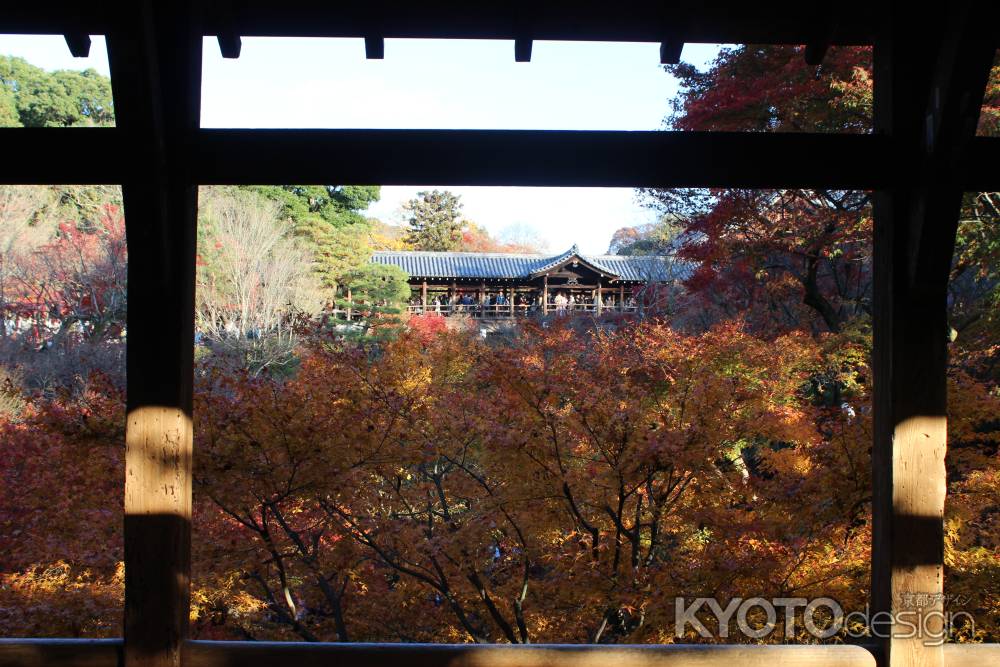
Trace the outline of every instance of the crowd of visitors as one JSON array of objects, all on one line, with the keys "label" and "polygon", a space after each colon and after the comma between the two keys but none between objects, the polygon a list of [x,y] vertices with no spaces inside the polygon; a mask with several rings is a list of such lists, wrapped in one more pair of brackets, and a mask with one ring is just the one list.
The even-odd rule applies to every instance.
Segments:
[{"label": "crowd of visitors", "polygon": [[[512,313],[518,315],[541,313],[543,309],[541,293],[499,291],[482,294],[477,291],[460,292],[452,295],[441,293],[428,296],[426,311],[444,314],[465,314],[485,317],[494,316],[499,317],[508,316]],[[616,295],[601,296],[566,290],[553,290],[548,293],[547,307],[544,312],[562,315],[572,311],[597,311],[599,305],[602,310],[634,309],[635,303],[634,298],[628,297],[620,304]],[[418,295],[409,300],[410,311],[417,313],[424,312],[422,298]]]}]

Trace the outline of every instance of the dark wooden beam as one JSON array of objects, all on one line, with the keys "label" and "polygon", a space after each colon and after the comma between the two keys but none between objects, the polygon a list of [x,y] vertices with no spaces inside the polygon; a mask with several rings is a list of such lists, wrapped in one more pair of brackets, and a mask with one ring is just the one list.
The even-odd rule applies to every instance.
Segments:
[{"label": "dark wooden beam", "polygon": [[121,639],[48,639],[0,639],[0,665],[7,667],[121,667],[123,656],[123,643]]},{"label": "dark wooden beam", "polygon": [[531,38],[525,37],[524,36],[515,38],[515,62],[524,63],[530,62],[531,58],[533,42]]},{"label": "dark wooden beam", "polygon": [[5,154],[18,156],[16,160],[6,159],[0,160],[0,183],[27,184],[108,184],[121,183],[128,170],[122,160],[126,143],[121,132],[114,128],[0,128],[0,142]]},{"label": "dark wooden beam", "polygon": [[[740,133],[421,130],[201,130],[193,147],[195,177],[201,183],[345,183],[412,184],[659,187],[809,187],[870,188],[886,183],[892,174],[883,158],[888,148],[887,140],[880,136]],[[334,159],[330,156],[350,156],[350,159]]]},{"label": "dark wooden beam", "polygon": [[142,0],[123,5],[107,41],[118,130],[126,141],[121,158],[127,171],[122,183],[128,242],[127,397],[124,553],[125,557],[124,667],[179,667],[188,630],[190,569],[193,362],[197,189],[191,182],[186,138],[199,126],[202,34],[194,0],[179,0],[169,3]]},{"label": "dark wooden beam", "polygon": [[76,58],[85,58],[89,56],[91,47],[91,39],[89,35],[85,33],[67,33],[64,38],[72,56]]},{"label": "dark wooden beam", "polygon": [[[901,5],[879,18],[884,29],[875,47],[875,120],[877,130],[893,139],[895,183],[875,196],[874,279],[874,390],[875,439],[873,444],[872,619],[881,619],[874,628],[889,667],[942,667],[945,659],[942,647],[936,641],[944,631],[943,612],[944,501],[947,481],[945,467],[947,423],[946,385],[948,348],[947,289],[963,187],[957,176],[958,166],[966,159],[995,52],[991,36],[984,33],[976,2],[953,1],[942,15],[916,13]],[[919,634],[908,632],[908,622],[922,628]]]},{"label": "dark wooden beam", "polygon": [[241,56],[242,43],[240,35],[230,32],[225,33],[220,33],[217,37],[217,39],[222,57],[226,59],[237,59]]},{"label": "dark wooden beam", "polygon": [[[662,41],[662,18],[668,14],[672,23],[684,26],[683,41],[694,43],[763,43],[804,44],[835,22],[828,7],[798,0],[773,0],[765,4],[733,0],[720,0],[710,3],[693,0],[620,0],[612,6],[602,0],[553,0],[531,3],[484,3],[461,0],[382,0],[375,22],[384,38],[461,38],[516,39],[519,28],[527,28],[535,40],[639,41],[657,43]],[[278,4],[270,0],[240,0],[236,14],[226,10],[235,3],[231,0],[206,0],[202,5],[207,14],[204,35],[215,35],[231,30],[245,36],[364,37],[373,29],[370,3],[331,3],[327,0],[287,0]],[[0,16],[0,33],[66,34],[71,31],[106,34],[121,3],[94,3],[84,6],[69,0],[51,0],[45,3],[9,3]],[[842,0],[835,14],[860,18],[850,22],[842,21],[829,33],[833,44],[869,44],[874,38],[872,22],[866,20],[880,0]]]},{"label": "dark wooden beam", "polygon": [[[288,183],[297,175],[311,182],[357,182],[418,184],[418,165],[426,165],[438,179],[427,184],[644,186],[659,183],[666,187],[773,187],[806,182],[818,187],[850,187],[873,189],[897,180],[890,169],[880,168],[890,163],[892,141],[889,137],[848,135],[842,144],[836,135],[825,135],[632,132],[433,131],[368,130],[202,130],[187,135],[191,153],[204,156],[205,163],[192,166],[190,178],[207,183]],[[20,159],[0,161],[0,183],[31,184],[93,184],[120,183],[129,173],[123,157],[129,145],[126,135],[113,128],[1,128],[0,145]],[[952,177],[964,191],[1000,191],[1000,138],[977,137],[970,141]],[[352,178],[349,164],[337,164],[317,150],[352,150],[359,174]],[[509,154],[505,162],[469,167],[472,161],[498,150]],[[293,164],[284,178],[280,169],[266,165],[265,154]],[[805,162],[804,155],[823,155],[843,168]],[[613,174],[601,157],[627,163],[623,172]],[[405,164],[382,164],[380,155],[405,155]],[[434,153],[441,146],[462,164],[449,163]],[[573,151],[573,158],[560,159],[550,152],[559,147]],[[742,150],[755,150],[754,165],[741,163]],[[546,169],[532,169],[530,163],[541,155],[546,161]],[[505,146],[517,146],[525,162],[521,165]],[[782,160],[792,162],[778,165],[772,174],[754,173]],[[259,152],[237,146],[245,135]],[[233,156],[220,153],[236,146]],[[710,154],[716,158],[708,164],[704,158]]]},{"label": "dark wooden beam", "polygon": [[660,63],[665,65],[668,64],[677,64],[680,62],[684,44],[684,42],[678,39],[663,40],[660,45]]},{"label": "dark wooden beam", "polygon": [[[597,0],[554,0],[532,3],[472,3],[453,0],[410,2],[403,0],[384,0],[377,23],[386,38],[401,37],[517,39],[520,29],[527,28],[535,40],[565,39],[580,40],[661,42],[661,17],[666,13],[685,26],[684,41],[714,43],[805,43],[820,25],[831,24],[830,12],[819,6],[785,0],[750,5],[736,0],[708,3],[691,1],[622,0],[609,9],[608,3]],[[365,3],[339,5],[333,12],[330,5],[319,0],[292,0],[286,5],[278,6],[264,0],[248,0],[241,6],[240,21],[243,34],[360,37],[369,18]],[[866,21],[856,21],[833,32],[834,43],[871,43],[871,27]],[[870,12],[870,4],[847,0],[849,5],[838,8],[838,13],[851,16],[863,16]]]},{"label": "dark wooden beam", "polygon": [[364,39],[366,59],[384,59],[385,55],[385,40],[379,36],[366,36]]}]

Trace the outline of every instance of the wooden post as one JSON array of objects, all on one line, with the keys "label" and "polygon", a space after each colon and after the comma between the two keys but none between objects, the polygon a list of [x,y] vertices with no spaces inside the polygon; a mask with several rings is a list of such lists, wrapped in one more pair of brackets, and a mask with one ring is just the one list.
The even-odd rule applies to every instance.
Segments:
[{"label": "wooden post", "polygon": [[625,293],[624,289],[624,284],[619,284],[619,312],[625,312],[625,299],[624,295]]},{"label": "wooden post", "polygon": [[193,362],[197,191],[189,176],[188,136],[200,127],[202,35],[192,2],[156,3],[146,0],[119,6],[107,40],[117,128],[128,137],[127,178],[122,184],[128,243],[127,383],[128,387],[125,454],[124,543],[125,581],[124,620],[124,667],[178,667],[188,632],[190,568]]},{"label": "wooden post", "polygon": [[546,274],[543,278],[543,291],[542,296],[543,314],[547,314],[548,310],[548,277]]},{"label": "wooden post", "polygon": [[346,296],[348,305],[346,314],[348,323],[352,320],[352,302],[353,304],[351,288],[347,286],[347,292]]},{"label": "wooden post", "polygon": [[428,293],[428,287],[426,279],[422,281],[421,294],[422,312],[426,313],[428,303],[427,299]]},{"label": "wooden post", "polygon": [[596,295],[594,300],[596,313],[599,315],[602,313],[603,306],[602,301],[602,286],[599,284],[595,292]]},{"label": "wooden post", "polygon": [[[974,131],[994,50],[992,41],[979,34],[968,2],[950,5],[950,21],[902,10],[883,18],[875,47],[875,122],[877,131],[893,138],[896,152],[892,165],[898,185],[876,193],[874,249],[874,407],[872,565],[872,626],[890,667],[942,667],[944,660],[940,641],[943,631],[943,516],[946,487],[946,383],[948,338],[947,289],[962,192],[953,179],[965,144]],[[909,632],[910,622],[922,630],[918,633]]]}]

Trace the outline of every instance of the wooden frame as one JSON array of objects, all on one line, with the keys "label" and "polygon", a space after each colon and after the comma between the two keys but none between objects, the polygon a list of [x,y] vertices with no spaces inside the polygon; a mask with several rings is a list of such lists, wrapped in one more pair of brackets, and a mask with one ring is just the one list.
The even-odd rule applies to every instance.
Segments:
[{"label": "wooden frame", "polygon": [[[315,182],[417,184],[877,188],[875,248],[875,395],[873,610],[904,612],[903,592],[941,593],[945,427],[945,291],[961,192],[1000,188],[1000,178],[992,168],[1000,157],[1000,141],[971,136],[998,39],[980,27],[996,25],[997,2],[959,0],[936,12],[913,12],[905,3],[845,0],[834,14],[815,4],[777,0],[770,3],[622,0],[611,14],[603,1],[567,0],[526,4],[385,0],[342,7],[322,0],[263,0],[156,3],[144,0],[87,6],[62,0],[41,5],[19,3],[0,14],[0,33],[107,34],[118,127],[112,129],[0,130],[0,144],[20,158],[0,163],[0,183],[122,183],[128,217],[129,269],[125,623],[123,641],[1,640],[0,665],[152,665],[337,664],[369,667],[406,662],[424,665],[568,665],[591,659],[626,667],[657,664],[844,665],[990,665],[1000,662],[998,645],[930,647],[902,638],[858,646],[548,647],[480,647],[187,642],[190,564],[191,418],[196,192],[197,184]],[[822,54],[827,44],[875,44],[876,135],[475,131],[306,130],[200,130],[201,36],[223,35],[231,57],[241,35],[515,38],[527,34],[536,39],[659,41],[749,42],[811,44],[810,54]],[[58,153],[88,156],[88,162],[47,159]],[[350,163],[329,164],[324,155],[352,154]],[[871,17],[874,21],[838,20],[841,16]],[[406,151],[410,160],[384,159]]]}]

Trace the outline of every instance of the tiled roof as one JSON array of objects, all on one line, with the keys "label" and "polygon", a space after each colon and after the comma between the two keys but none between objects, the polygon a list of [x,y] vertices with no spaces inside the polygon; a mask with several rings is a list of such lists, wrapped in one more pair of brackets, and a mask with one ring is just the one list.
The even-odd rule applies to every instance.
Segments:
[{"label": "tiled roof", "polygon": [[372,262],[400,267],[413,278],[436,278],[521,279],[528,280],[533,276],[554,268],[574,257],[615,278],[630,281],[660,281],[686,278],[691,269],[668,256],[632,256],[612,255],[592,256],[580,254],[575,244],[571,249],[558,255],[451,252],[411,251],[376,251],[372,258]]}]

